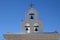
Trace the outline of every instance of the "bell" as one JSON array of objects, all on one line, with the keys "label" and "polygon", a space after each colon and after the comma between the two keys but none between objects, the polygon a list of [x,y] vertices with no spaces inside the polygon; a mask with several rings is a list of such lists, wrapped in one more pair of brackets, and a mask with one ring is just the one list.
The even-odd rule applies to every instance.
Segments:
[{"label": "bell", "polygon": [[32,15],[30,19],[33,19],[33,17]]},{"label": "bell", "polygon": [[35,31],[38,31],[37,27],[36,29],[35,27]]},{"label": "bell", "polygon": [[28,28],[25,29],[28,30]]}]

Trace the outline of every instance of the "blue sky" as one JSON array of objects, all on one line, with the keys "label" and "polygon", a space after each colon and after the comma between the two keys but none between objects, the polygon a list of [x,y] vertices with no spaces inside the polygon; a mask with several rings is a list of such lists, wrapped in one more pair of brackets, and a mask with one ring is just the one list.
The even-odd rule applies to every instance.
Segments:
[{"label": "blue sky", "polygon": [[[31,0],[0,0],[0,40],[4,40],[3,35],[4,34],[7,32],[8,29],[11,33],[16,33],[21,31],[21,26],[22,28],[21,24],[21,20],[24,20],[25,18],[25,12],[29,7],[29,3],[30,5]],[[34,7],[38,12],[40,21],[41,19],[43,23],[42,25],[44,33],[45,32],[53,32],[55,28],[56,28],[59,33],[60,33],[60,0],[33,0]]]}]

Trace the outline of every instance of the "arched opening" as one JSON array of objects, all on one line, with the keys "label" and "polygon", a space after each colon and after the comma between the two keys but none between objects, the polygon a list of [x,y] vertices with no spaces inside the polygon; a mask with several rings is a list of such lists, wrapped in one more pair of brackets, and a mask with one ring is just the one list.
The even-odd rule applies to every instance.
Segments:
[{"label": "arched opening", "polygon": [[27,23],[25,25],[25,31],[28,33],[30,33],[30,25],[31,24]]},{"label": "arched opening", "polygon": [[30,14],[30,19],[34,19],[34,13],[30,13],[29,16]]},{"label": "arched opening", "polygon": [[34,27],[34,32],[38,32],[39,31],[38,28],[39,27],[37,22],[36,24],[35,22]]}]

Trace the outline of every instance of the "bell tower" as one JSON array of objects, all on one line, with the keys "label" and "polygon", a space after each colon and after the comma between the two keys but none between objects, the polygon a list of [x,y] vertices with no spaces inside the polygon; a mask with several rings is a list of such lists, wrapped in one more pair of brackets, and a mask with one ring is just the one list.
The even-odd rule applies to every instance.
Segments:
[{"label": "bell tower", "polygon": [[23,21],[22,22],[22,32],[25,33],[41,33],[42,31],[42,24],[38,17],[38,13],[37,10],[36,10],[32,7],[33,5],[31,2],[30,7],[26,12],[25,16],[25,20]]},{"label": "bell tower", "polygon": [[54,32],[43,32],[42,29],[42,23],[40,19],[39,21],[38,14],[38,13],[36,9],[34,9],[32,4],[31,2],[30,7],[25,13],[25,19],[20,23],[22,23],[22,27],[21,30],[22,28],[21,32],[16,33],[12,33],[8,32],[7,33],[3,35],[5,39],[6,40],[58,40],[59,37],[60,39],[60,35],[56,29],[55,30]]}]

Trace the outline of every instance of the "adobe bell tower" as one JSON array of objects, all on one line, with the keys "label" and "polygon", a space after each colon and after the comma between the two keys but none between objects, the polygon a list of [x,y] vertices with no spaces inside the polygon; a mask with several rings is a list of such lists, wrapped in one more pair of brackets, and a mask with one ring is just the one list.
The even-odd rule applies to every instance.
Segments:
[{"label": "adobe bell tower", "polygon": [[33,5],[31,2],[30,7],[26,12],[25,16],[25,20],[23,21],[22,22],[22,32],[27,33],[41,33],[42,31],[42,24],[38,17],[38,14],[37,10],[36,10],[32,7]]}]

